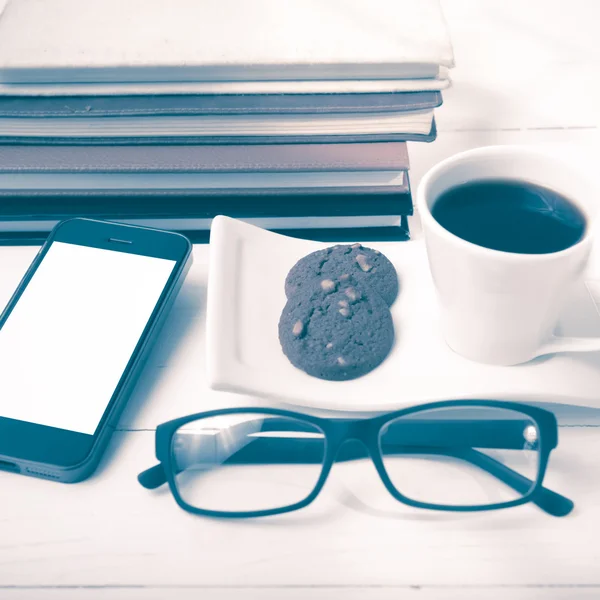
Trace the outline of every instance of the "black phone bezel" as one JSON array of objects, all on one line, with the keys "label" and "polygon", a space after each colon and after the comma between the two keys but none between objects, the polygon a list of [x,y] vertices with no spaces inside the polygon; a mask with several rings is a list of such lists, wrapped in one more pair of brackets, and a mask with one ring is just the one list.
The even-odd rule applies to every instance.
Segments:
[{"label": "black phone bezel", "polygon": [[[126,400],[135,382],[133,378],[148,347],[153,334],[157,333],[159,322],[176,295],[191,263],[191,244],[187,238],[179,234],[166,231],[82,218],[74,218],[60,223],[55,227],[38,253],[0,317],[0,328],[4,325],[52,244],[61,242],[177,261],[147,324],[93,435],[16,420],[0,416],[0,461],[25,474],[37,475],[65,481],[79,481],[87,463],[95,462],[108,439],[108,430],[114,426]],[[47,340],[48,347],[51,352],[51,342]]]}]

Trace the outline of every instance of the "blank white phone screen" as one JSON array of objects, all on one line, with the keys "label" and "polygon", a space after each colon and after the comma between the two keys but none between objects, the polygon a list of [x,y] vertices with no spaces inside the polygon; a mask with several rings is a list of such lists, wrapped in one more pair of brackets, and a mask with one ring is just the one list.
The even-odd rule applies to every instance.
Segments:
[{"label": "blank white phone screen", "polygon": [[87,434],[94,433],[175,266],[175,261],[77,245],[54,241],[0,331],[0,416]]}]

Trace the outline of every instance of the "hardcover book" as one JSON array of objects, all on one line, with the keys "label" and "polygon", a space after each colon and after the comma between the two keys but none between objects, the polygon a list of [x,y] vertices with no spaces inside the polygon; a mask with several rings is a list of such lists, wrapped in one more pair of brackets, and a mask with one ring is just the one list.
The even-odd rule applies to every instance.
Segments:
[{"label": "hardcover book", "polygon": [[399,113],[413,111],[431,110],[443,104],[441,92],[428,92],[338,94],[293,94],[157,95],[115,96],[0,96],[0,117],[8,118],[57,117],[84,117],[90,119],[101,117],[134,116],[185,116],[208,115],[332,114],[343,113],[359,114],[366,113]]},{"label": "hardcover book", "polygon": [[347,132],[325,133],[307,129],[303,131],[272,133],[262,132],[262,135],[250,134],[247,129],[243,136],[238,132],[234,135],[218,135],[215,130],[212,134],[196,135],[198,134],[186,135],[183,130],[179,135],[174,135],[167,129],[158,136],[154,134],[123,135],[117,128],[111,132],[104,132],[101,127],[94,131],[92,135],[47,135],[32,128],[27,135],[0,135],[0,144],[33,144],[66,145],[83,144],[109,145],[160,144],[170,145],[177,144],[213,144],[316,144],[386,142],[402,142],[409,141],[430,142],[436,140],[437,132],[435,117],[431,121],[431,127],[427,133],[410,133],[402,132],[402,127],[398,127],[396,131],[390,132],[382,123],[372,129],[359,132],[345,131]]},{"label": "hardcover book", "polygon": [[0,18],[0,80],[9,83],[93,82],[226,81],[371,79],[416,79],[438,77],[440,67],[453,67],[453,54],[447,30],[438,0],[325,0],[314,2],[303,0],[135,0],[103,0],[99,2],[82,2],[78,0],[9,0]]},{"label": "hardcover book", "polygon": [[106,195],[74,193],[24,193],[13,195],[0,195],[0,244],[40,244],[55,224],[62,220],[78,216],[84,216],[166,229],[183,232],[197,243],[207,242],[212,219],[217,215],[223,214],[245,220],[256,225],[298,237],[327,240],[343,240],[408,239],[408,224],[406,216],[412,214],[412,195],[408,191],[401,194],[369,195],[317,195],[296,197],[283,194],[257,196],[253,197],[232,195],[215,198],[200,198],[189,192],[185,194],[174,193],[150,194],[139,193]]},{"label": "hardcover book", "polygon": [[173,116],[151,115],[90,117],[78,116],[63,117],[33,116],[22,116],[0,117],[0,138],[83,138],[87,139],[106,138],[199,138],[310,138],[314,136],[330,136],[395,134],[399,136],[427,136],[432,128],[433,109],[423,110],[395,112],[327,113],[301,113],[177,115]]},{"label": "hardcover book", "polygon": [[0,73],[0,95],[7,96],[53,97],[80,96],[92,97],[96,96],[157,95],[232,95],[243,94],[247,95],[262,94],[348,94],[438,91],[448,88],[451,83],[447,68],[440,68],[439,76],[428,78],[406,79],[378,79],[292,80],[176,82],[58,83],[11,83],[3,81]]},{"label": "hardcover book", "polygon": [[160,173],[169,175],[174,173],[293,172],[339,171],[406,171],[410,167],[406,144],[401,142],[385,142],[364,144],[356,143],[337,144],[221,145],[138,145],[130,146],[72,145],[53,146],[45,145],[0,145],[0,174],[47,173],[100,173],[108,176],[112,173]]}]

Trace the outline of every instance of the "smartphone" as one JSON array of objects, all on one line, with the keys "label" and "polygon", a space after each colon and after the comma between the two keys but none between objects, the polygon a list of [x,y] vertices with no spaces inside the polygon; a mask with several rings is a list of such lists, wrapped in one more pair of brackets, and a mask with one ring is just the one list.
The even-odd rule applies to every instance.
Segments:
[{"label": "smartphone", "polygon": [[192,262],[191,245],[187,237],[171,232],[76,217],[58,224],[44,244],[0,317],[0,469],[62,482],[78,482],[89,476],[97,465],[154,340],[182,284]]}]

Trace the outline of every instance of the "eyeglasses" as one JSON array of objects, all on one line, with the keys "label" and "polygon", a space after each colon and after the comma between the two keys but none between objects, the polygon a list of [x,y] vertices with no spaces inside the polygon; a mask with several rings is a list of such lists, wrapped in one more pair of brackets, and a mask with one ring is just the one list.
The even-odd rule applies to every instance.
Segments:
[{"label": "eyeglasses", "polygon": [[315,499],[323,487],[334,462],[364,458],[366,448],[386,488],[395,499],[410,506],[444,511],[479,511],[506,508],[532,502],[552,516],[565,516],[574,506],[571,500],[542,486],[550,453],[558,444],[558,427],[554,415],[547,410],[514,402],[461,400],[427,404],[369,418],[345,419],[321,418],[283,410],[263,408],[226,409],[201,413],[163,423],[156,430],[156,456],[161,463],[139,474],[138,480],[146,489],[154,489],[168,482],[171,491],[180,507],[192,513],[216,517],[240,518],[273,515],[303,508]]}]

